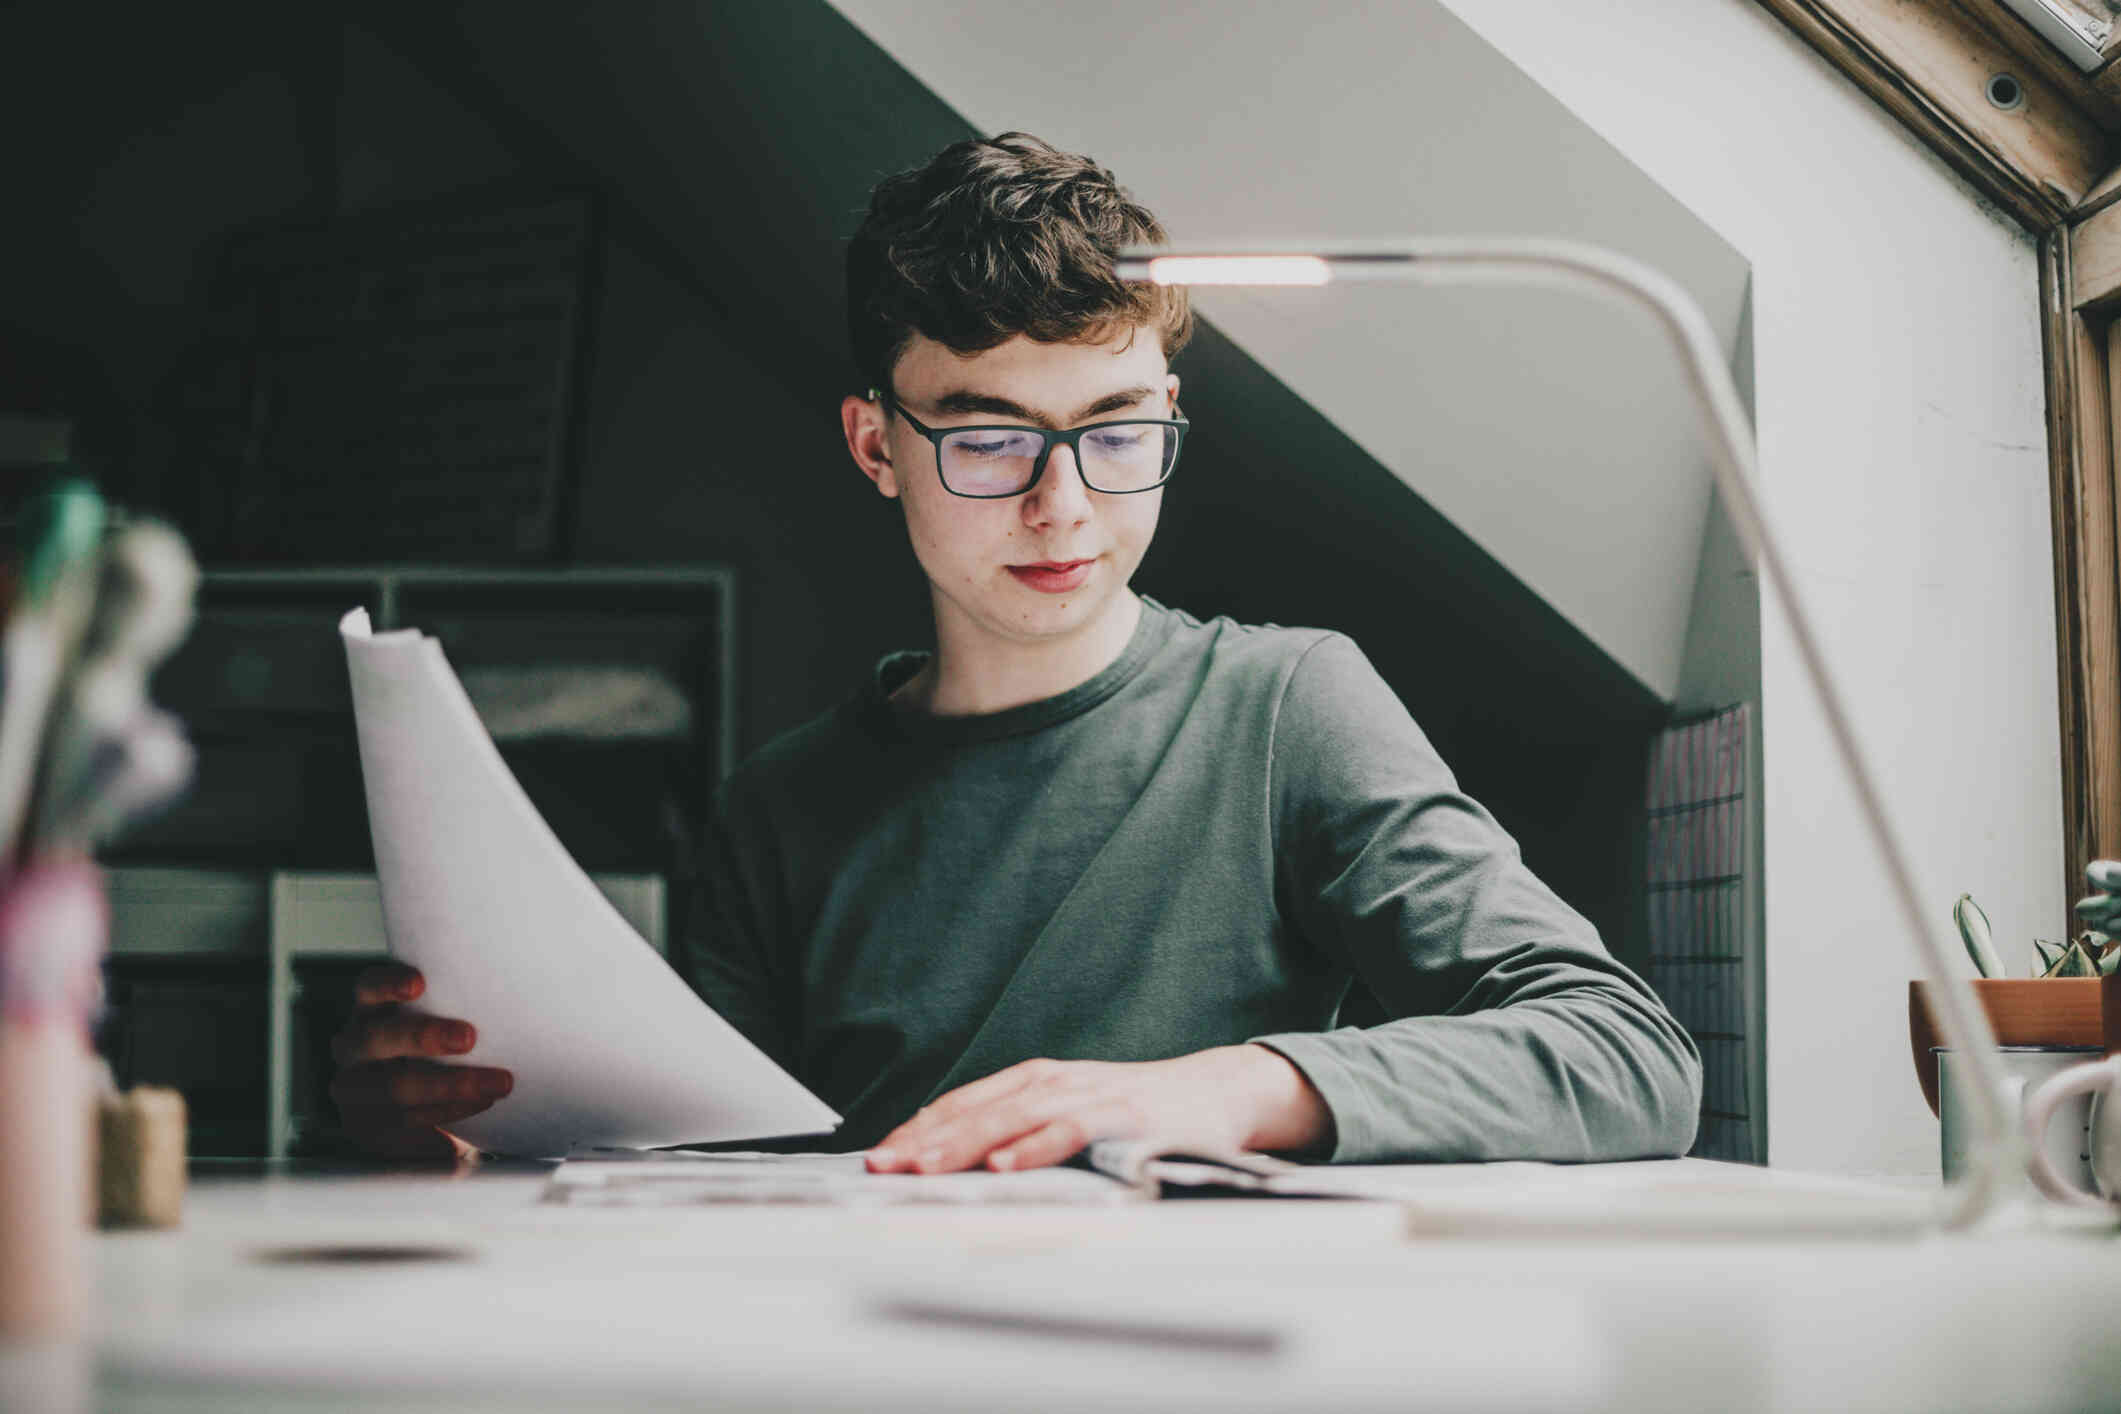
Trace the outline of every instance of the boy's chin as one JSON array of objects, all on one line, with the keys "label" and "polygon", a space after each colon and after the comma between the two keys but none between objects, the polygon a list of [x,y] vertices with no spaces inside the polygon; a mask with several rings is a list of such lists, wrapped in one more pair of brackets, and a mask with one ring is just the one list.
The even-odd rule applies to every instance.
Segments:
[{"label": "boy's chin", "polygon": [[1047,593],[1025,586],[1004,571],[998,593],[988,600],[986,618],[1011,636],[1045,637],[1070,634],[1091,625],[1114,610],[1116,601],[1124,594],[1124,586],[1115,586],[1105,578],[1103,565],[1080,587],[1065,593]]}]

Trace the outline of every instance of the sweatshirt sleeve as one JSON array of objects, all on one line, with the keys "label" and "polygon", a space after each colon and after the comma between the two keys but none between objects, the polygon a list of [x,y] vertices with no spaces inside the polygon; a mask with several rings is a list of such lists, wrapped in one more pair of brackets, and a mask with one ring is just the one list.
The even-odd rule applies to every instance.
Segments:
[{"label": "sweatshirt sleeve", "polygon": [[1517,844],[1482,806],[1463,793],[1417,723],[1351,640],[1331,634],[1311,646],[1292,672],[1274,725],[1271,796],[1278,890],[1293,930],[1365,981],[1392,1019],[1372,1027],[1254,1037],[1298,1066],[1323,1097],[1336,1123],[1334,1161],[1618,1160],[1683,1155],[1694,1141],[1701,1087],[1701,1057],[1692,1039],[1643,980],[1609,954],[1592,926],[1524,866]]},{"label": "sweatshirt sleeve", "polygon": [[788,1004],[788,989],[768,952],[765,941],[774,936],[771,911],[778,893],[771,859],[761,852],[773,835],[750,814],[746,798],[732,781],[719,791],[697,855],[697,884],[672,961],[685,981],[714,1010],[784,1068],[797,1075],[794,1012]]}]

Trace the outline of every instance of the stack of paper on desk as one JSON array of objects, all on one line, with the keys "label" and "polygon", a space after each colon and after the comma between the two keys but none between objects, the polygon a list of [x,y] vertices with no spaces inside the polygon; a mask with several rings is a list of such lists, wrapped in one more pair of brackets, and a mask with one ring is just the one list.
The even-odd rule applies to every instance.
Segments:
[{"label": "stack of paper on desk", "polygon": [[1258,1153],[1205,1154],[1174,1151],[1145,1141],[1095,1142],[1070,1166],[1009,1173],[869,1174],[861,1154],[797,1155],[672,1152],[583,1148],[555,1171],[544,1192],[545,1202],[593,1207],[673,1207],[728,1203],[809,1203],[859,1206],[910,1204],[1109,1204],[1194,1196],[1370,1200],[1401,1204],[1412,1236],[1762,1238],[1915,1236],[1931,1227],[1932,1189],[1690,1158],[1583,1164],[1520,1161],[1339,1166],[1294,1164]]},{"label": "stack of paper on desk", "polygon": [[708,1007],[624,920],[557,840],[513,778],[436,642],[413,629],[373,634],[366,611],[356,608],[340,622],[350,668],[363,775],[390,950],[426,975],[420,1011],[472,1021],[479,1039],[466,1061],[513,1071],[514,1091],[485,1113],[449,1126],[466,1141],[496,1153],[559,1157],[579,1143],[646,1147],[830,1132],[840,1117]]},{"label": "stack of paper on desk", "polygon": [[710,1204],[823,1204],[860,1207],[914,1204],[1012,1204],[1104,1206],[1138,1201],[1150,1195],[1079,1167],[1052,1167],[1009,1173],[975,1171],[930,1175],[868,1173],[861,1153],[802,1155],[601,1150],[583,1149],[556,1170],[545,1187],[544,1202],[583,1207],[686,1207]]},{"label": "stack of paper on desk", "polygon": [[852,1205],[1019,1203],[1109,1205],[1193,1192],[1250,1192],[1265,1196],[1347,1196],[1329,1191],[1307,1192],[1299,1186],[1303,1176],[1327,1173],[1258,1154],[1174,1155],[1146,1142],[1104,1141],[1091,1145],[1076,1164],[1011,1172],[978,1169],[944,1174],[869,1173],[861,1153],[798,1155],[645,1150],[583,1146],[549,1180],[544,1201],[578,1206],[656,1207],[722,1203],[816,1203]]},{"label": "stack of paper on desk", "polygon": [[708,1153],[582,1146],[550,1178],[544,1201],[581,1206],[654,1207],[720,1203],[824,1203],[858,1205],[916,1203],[1073,1203],[1098,1205],[1192,1196],[1401,1199],[1435,1190],[1438,1175],[1476,1169],[1479,1182],[1493,1186],[1512,1176],[1556,1171],[1554,1164],[1346,1166],[1302,1165],[1254,1152],[1178,1152],[1148,1141],[1107,1140],[1093,1143],[1069,1165],[1013,1172],[969,1171],[933,1175],[868,1173],[863,1154]]}]

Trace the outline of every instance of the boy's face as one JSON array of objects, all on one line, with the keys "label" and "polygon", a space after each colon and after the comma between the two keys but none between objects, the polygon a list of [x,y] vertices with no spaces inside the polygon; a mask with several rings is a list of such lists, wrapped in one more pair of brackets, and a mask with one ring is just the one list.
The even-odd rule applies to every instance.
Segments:
[{"label": "boy's face", "polygon": [[[1037,483],[1016,498],[974,499],[954,495],[940,482],[932,443],[881,403],[849,398],[843,405],[843,421],[853,458],[884,496],[901,499],[914,552],[933,588],[938,631],[1025,643],[1063,639],[1098,624],[1128,601],[1127,585],[1154,535],[1163,493],[1105,494],[1085,487],[1072,449],[1055,445]],[[1150,329],[1132,329],[1096,343],[1039,343],[1022,336],[969,358],[918,335],[892,370],[897,401],[930,428],[1004,424],[1064,429],[1113,419],[1174,417],[1179,380],[1170,373],[1157,335]]]}]

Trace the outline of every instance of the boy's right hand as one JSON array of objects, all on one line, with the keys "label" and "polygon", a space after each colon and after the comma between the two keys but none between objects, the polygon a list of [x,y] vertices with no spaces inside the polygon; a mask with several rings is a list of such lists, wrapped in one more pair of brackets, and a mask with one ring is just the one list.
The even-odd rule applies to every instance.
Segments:
[{"label": "boy's right hand", "polygon": [[329,1092],[339,1109],[343,1133],[367,1152],[393,1157],[451,1158],[465,1155],[469,1148],[443,1127],[484,1111],[512,1089],[512,1073],[502,1069],[442,1064],[438,1058],[468,1052],[476,1042],[476,1032],[469,1022],[407,1013],[399,1004],[416,1000],[424,991],[424,979],[417,969],[396,962],[366,969],[355,982],[355,1010],[331,1044],[339,1068]]}]

